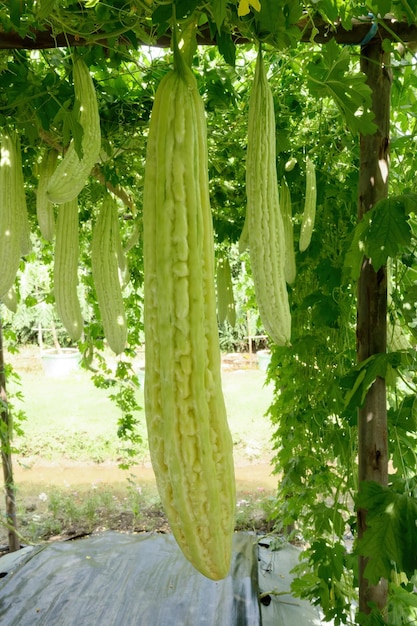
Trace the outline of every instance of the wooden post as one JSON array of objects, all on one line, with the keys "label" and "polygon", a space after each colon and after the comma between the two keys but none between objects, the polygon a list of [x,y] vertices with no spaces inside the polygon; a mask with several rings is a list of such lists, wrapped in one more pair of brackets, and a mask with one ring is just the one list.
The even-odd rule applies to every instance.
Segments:
[{"label": "wooden post", "polygon": [[0,435],[1,457],[3,469],[6,510],[6,521],[8,529],[8,546],[10,552],[16,551],[21,548],[17,531],[17,522],[15,492],[15,486],[14,482],[11,449],[11,419],[7,402],[5,369],[3,345],[3,336],[1,320],[0,318],[0,421]]},{"label": "wooden post", "polygon": [[[361,68],[367,77],[367,82],[372,90],[372,104],[377,130],[374,135],[360,136],[360,164],[358,210],[359,219],[381,199],[388,196],[390,101],[391,88],[390,55],[382,50],[382,43],[378,40],[361,48]],[[364,406],[358,413],[359,451],[359,490],[361,481],[375,481],[383,485],[387,484],[388,474],[387,413],[385,379],[378,378],[369,391]],[[359,363],[372,355],[386,352],[387,284],[386,266],[376,272],[372,265],[372,260],[364,257],[358,285],[357,335],[357,356]],[[387,601],[387,582],[382,580],[376,585],[370,585],[364,575],[366,559],[359,557],[359,610],[366,614],[370,613],[369,603],[373,603],[383,611]],[[366,528],[366,510],[358,510],[358,536],[362,536]]]}]

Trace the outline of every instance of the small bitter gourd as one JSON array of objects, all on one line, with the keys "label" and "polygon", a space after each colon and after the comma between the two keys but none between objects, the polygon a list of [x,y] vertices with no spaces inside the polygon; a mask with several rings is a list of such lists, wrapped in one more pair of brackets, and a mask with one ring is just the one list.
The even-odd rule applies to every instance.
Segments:
[{"label": "small bitter gourd", "polygon": [[280,190],[280,206],[284,230],[285,252],[285,257],[284,270],[286,282],[291,285],[295,280],[296,276],[296,263],[294,246],[293,233],[292,208],[291,196],[289,188],[285,178],[282,179]]},{"label": "small bitter gourd", "polygon": [[310,244],[315,222],[317,196],[316,179],[316,175],[314,162],[308,157],[306,159],[306,187],[305,202],[301,226],[299,242],[299,248],[300,252],[304,252]]}]

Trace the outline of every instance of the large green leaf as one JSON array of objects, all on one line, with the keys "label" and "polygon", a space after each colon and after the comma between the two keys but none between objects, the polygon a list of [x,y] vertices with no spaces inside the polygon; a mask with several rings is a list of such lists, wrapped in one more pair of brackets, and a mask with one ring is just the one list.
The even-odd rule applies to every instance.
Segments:
[{"label": "large green leaf", "polygon": [[341,48],[333,41],[322,47],[321,51],[307,67],[309,89],[311,93],[321,100],[324,94],[332,98],[353,133],[373,134],[376,129],[371,111],[371,90],[367,84],[365,75],[359,72],[353,73],[350,68],[351,55],[348,48]]},{"label": "large green leaf", "polygon": [[390,579],[393,569],[404,572],[408,577],[412,576],[417,568],[417,500],[406,494],[397,494],[390,489],[373,481],[363,481],[360,486],[360,490],[356,500],[356,507],[367,511],[366,522],[367,528],[357,547],[359,554],[368,558],[364,574],[371,584],[377,584],[381,577]]},{"label": "large green leaf", "polygon": [[219,32],[226,17],[227,12],[226,10],[227,4],[227,0],[212,0],[211,5],[211,9],[214,21]]},{"label": "large green leaf", "polygon": [[364,255],[371,259],[372,265],[376,271],[387,262],[388,258],[394,258],[410,244],[412,234],[409,222],[409,213],[417,208],[417,194],[404,194],[383,199],[376,203],[372,210],[366,213],[363,218],[356,226],[353,232],[350,245],[347,251],[345,259],[345,268],[349,268],[351,277],[356,281],[359,276],[361,263]]},{"label": "large green leaf", "polygon": [[374,269],[377,270],[386,263],[388,257],[395,258],[399,251],[410,243],[411,237],[411,230],[407,219],[406,210],[406,201],[410,199],[399,196],[381,200],[374,208],[368,224],[365,249],[366,254],[372,261]]},{"label": "large green leaf", "polygon": [[233,67],[235,65],[236,57],[236,47],[229,32],[221,30],[217,33],[216,38],[216,42],[220,53],[224,58],[227,63]]},{"label": "large green leaf", "polygon": [[395,380],[397,368],[408,364],[409,356],[407,351],[397,351],[399,352],[383,353],[373,355],[353,368],[341,379],[341,386],[347,390],[345,397],[345,410],[351,410],[363,406],[367,393],[377,378],[384,378],[390,381]]},{"label": "large green leaf", "polygon": [[272,34],[273,45],[279,48],[283,48],[294,45],[299,39],[301,34],[297,24],[302,15],[302,8],[298,0],[261,0],[261,9],[260,13],[255,15],[255,19],[257,24],[257,29],[262,37],[265,36],[269,41]]}]

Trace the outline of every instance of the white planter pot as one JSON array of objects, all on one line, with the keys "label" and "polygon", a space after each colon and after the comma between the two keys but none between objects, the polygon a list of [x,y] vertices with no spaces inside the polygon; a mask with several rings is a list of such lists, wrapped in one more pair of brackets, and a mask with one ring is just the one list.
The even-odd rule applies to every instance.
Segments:
[{"label": "white planter pot", "polygon": [[50,349],[46,350],[42,353],[41,358],[45,375],[49,377],[64,377],[69,375],[80,368],[81,355],[77,348],[65,348],[60,350],[54,349]]}]

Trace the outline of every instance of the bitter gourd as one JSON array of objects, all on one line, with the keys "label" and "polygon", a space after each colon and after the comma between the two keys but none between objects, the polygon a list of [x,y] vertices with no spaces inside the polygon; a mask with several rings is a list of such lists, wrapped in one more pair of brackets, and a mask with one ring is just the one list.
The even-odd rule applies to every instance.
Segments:
[{"label": "bitter gourd", "polygon": [[276,130],[273,97],[266,73],[261,48],[259,50],[249,104],[246,170],[247,222],[250,258],[256,297],[262,322],[267,332],[277,345],[289,344],[291,332],[291,317],[284,271],[285,257],[284,229],[279,204],[279,195],[276,166]]},{"label": "bitter gourd", "polygon": [[38,185],[36,195],[36,210],[38,222],[41,234],[45,240],[50,241],[53,239],[55,231],[55,217],[53,204],[49,199],[47,195],[47,187],[50,179],[56,168],[58,153],[52,149],[47,149],[39,166]]},{"label": "bitter gourd", "polygon": [[95,288],[105,336],[110,347],[116,354],[120,354],[126,347],[127,333],[126,317],[119,275],[119,268],[122,257],[122,248],[120,236],[117,207],[116,201],[110,194],[106,194],[102,203],[98,217],[93,229],[91,255],[92,269]]},{"label": "bitter gourd", "polygon": [[230,568],[235,509],[235,489],[231,434],[229,430],[221,384],[214,269],[213,234],[208,185],[208,161],[205,112],[194,75],[176,49],[174,69],[163,78],[156,92],[150,124],[146,162],[143,213],[144,236],[145,406],[150,451],[160,496],[173,533],[184,554],[201,573],[214,580],[225,578]]},{"label": "bitter gourd", "polygon": [[299,249],[302,253],[307,249],[310,244],[315,222],[316,206],[317,198],[316,179],[315,166],[312,160],[308,156],[306,159],[306,189],[305,202],[301,226],[299,242]]},{"label": "bitter gourd", "polygon": [[83,327],[83,318],[77,291],[78,279],[79,249],[79,231],[78,202],[76,198],[59,206],[56,224],[56,233],[53,274],[54,278],[54,294],[58,315],[72,340],[77,341],[81,338]]},{"label": "bitter gourd", "polygon": [[284,270],[286,282],[289,284],[293,283],[296,277],[296,263],[294,246],[293,235],[292,206],[290,190],[284,176],[282,180],[280,190],[280,206],[284,230],[285,256]]},{"label": "bitter gourd", "polygon": [[93,167],[98,160],[101,146],[101,139],[100,122],[97,99],[93,82],[88,68],[83,59],[79,57],[75,62],[73,68],[73,76],[75,97],[80,104],[79,124],[81,125],[83,132],[81,143],[82,155],[77,154],[73,138],[64,157],[52,175],[47,186],[47,197],[52,202],[60,204],[76,198],[85,185],[87,179]]},{"label": "bitter gourd", "polygon": [[229,259],[227,255],[221,255],[217,261],[217,291],[218,317],[219,323],[223,323],[226,321],[233,327],[236,325],[236,310],[233,290],[233,286]]},{"label": "bitter gourd", "polygon": [[19,267],[21,256],[30,251],[30,232],[27,211],[23,177],[19,136],[12,130],[1,133],[0,140],[0,268],[0,300],[5,297],[13,285]]}]

